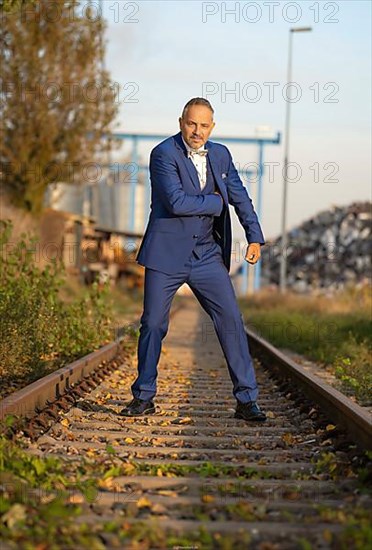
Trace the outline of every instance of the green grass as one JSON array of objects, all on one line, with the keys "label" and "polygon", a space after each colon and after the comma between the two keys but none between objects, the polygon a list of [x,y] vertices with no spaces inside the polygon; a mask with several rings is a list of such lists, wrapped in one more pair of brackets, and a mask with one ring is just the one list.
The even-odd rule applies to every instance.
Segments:
[{"label": "green grass", "polygon": [[372,368],[371,364],[372,334],[372,303],[370,290],[367,288],[362,290],[350,289],[335,297],[330,298],[318,296],[300,296],[288,293],[284,296],[274,293],[263,292],[255,296],[239,300],[240,305],[246,324],[279,348],[289,349],[330,368],[340,382],[342,390],[346,393],[355,396],[361,404],[371,404],[372,394]]}]

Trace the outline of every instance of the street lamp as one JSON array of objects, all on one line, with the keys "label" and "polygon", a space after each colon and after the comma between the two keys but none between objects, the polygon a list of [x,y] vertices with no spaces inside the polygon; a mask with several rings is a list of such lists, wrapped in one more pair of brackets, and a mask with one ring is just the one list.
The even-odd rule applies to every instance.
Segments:
[{"label": "street lamp", "polygon": [[[284,139],[284,154],[283,177],[282,217],[281,236],[282,252],[280,258],[280,290],[283,294],[286,290],[287,283],[286,279],[287,275],[287,234],[286,230],[287,206],[287,195],[288,173],[289,140],[290,130],[290,109],[291,103],[287,97]],[[288,55],[287,78],[287,90],[289,90],[289,86],[291,82],[292,62],[292,35],[296,32],[308,32],[313,29],[310,27],[289,28],[289,42]]]}]

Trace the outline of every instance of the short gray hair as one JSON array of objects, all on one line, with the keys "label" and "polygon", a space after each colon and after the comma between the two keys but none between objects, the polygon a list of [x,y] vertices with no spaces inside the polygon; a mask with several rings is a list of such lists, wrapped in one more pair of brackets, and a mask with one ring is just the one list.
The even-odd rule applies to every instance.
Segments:
[{"label": "short gray hair", "polygon": [[204,98],[200,97],[197,97],[190,99],[186,104],[183,109],[181,117],[182,118],[184,117],[186,113],[188,108],[193,105],[201,105],[205,106],[210,109],[210,110],[214,115],[214,110],[212,106],[208,100]]}]

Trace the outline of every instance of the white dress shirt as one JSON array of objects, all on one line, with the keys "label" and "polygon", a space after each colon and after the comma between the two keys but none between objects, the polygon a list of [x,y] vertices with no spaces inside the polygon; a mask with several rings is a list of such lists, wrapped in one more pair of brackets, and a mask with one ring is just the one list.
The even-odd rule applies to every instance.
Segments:
[{"label": "white dress shirt", "polygon": [[197,155],[191,156],[189,151],[194,151],[205,150],[204,144],[196,150],[192,149],[185,141],[182,136],[183,142],[187,150],[189,159],[190,157],[197,171],[201,190],[203,190],[206,184],[207,176],[207,160],[206,156]]}]

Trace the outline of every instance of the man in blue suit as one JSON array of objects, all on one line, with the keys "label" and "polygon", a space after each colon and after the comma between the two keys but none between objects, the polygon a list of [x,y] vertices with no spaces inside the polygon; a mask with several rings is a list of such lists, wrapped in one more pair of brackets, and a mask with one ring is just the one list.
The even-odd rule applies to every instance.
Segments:
[{"label": "man in blue suit", "polygon": [[180,132],[162,142],[153,149],[150,156],[151,200],[151,211],[148,223],[136,260],[145,267],[144,302],[138,346],[138,375],[131,387],[133,399],[120,413],[124,416],[135,416],[155,413],[154,397],[156,393],[157,368],[163,340],[168,331],[170,307],[175,293],[183,283],[187,283],[204,309],[211,318],[225,357],[233,386],[233,394],[237,401],[235,417],[247,420],[264,421],[266,416],[257,403],[258,389],[243,322],[229,274],[231,250],[231,223],[228,204],[232,204],[249,242],[245,258],[252,265],[260,259],[260,247],[265,241],[251,200],[234,166],[230,152],[225,146],[207,140],[215,125],[213,118],[214,110],[205,98],[193,98],[185,106],[179,120]]}]

